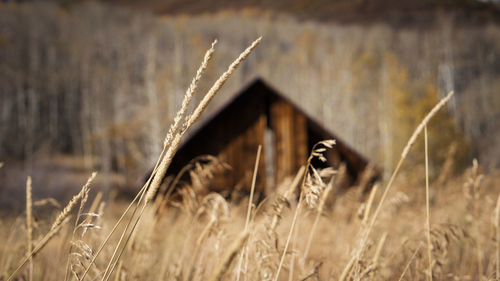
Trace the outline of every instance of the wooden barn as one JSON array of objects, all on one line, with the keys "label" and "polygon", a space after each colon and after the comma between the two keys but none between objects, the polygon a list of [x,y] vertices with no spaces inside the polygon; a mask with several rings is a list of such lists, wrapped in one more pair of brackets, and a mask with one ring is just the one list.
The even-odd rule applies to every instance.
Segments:
[{"label": "wooden barn", "polygon": [[347,184],[354,184],[368,164],[367,160],[331,132],[327,130],[284,96],[260,79],[256,79],[226,103],[217,108],[213,113],[200,120],[185,137],[176,154],[169,169],[168,174],[176,174],[191,160],[200,155],[210,154],[230,165],[231,169],[213,179],[210,189],[218,191],[230,190],[236,187],[248,189],[250,185],[258,147],[259,143],[263,145],[263,150],[259,167],[256,189],[261,192],[273,187],[287,176],[295,174],[302,165],[306,162],[312,146],[319,141],[327,139],[335,139],[337,144],[326,154],[329,166],[335,167],[345,162],[347,173],[349,179]]}]

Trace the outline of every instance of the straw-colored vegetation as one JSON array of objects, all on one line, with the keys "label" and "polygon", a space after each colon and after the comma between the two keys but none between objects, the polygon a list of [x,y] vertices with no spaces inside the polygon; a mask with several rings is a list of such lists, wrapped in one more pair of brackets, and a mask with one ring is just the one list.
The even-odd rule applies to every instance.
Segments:
[{"label": "straw-colored vegetation", "polygon": [[[228,201],[216,193],[199,192],[210,178],[214,167],[210,164],[203,166],[188,163],[182,174],[189,170],[191,184],[176,185],[180,200],[172,201],[169,189],[160,183],[182,137],[231,74],[259,43],[259,38],[234,61],[215,83],[191,114],[187,114],[188,107],[203,72],[212,55],[216,41],[212,45],[187,92],[181,108],[164,142],[164,146],[151,177],[128,206],[122,201],[111,199],[103,200],[100,192],[87,204],[95,173],[91,176],[78,194],[60,211],[38,217],[37,213],[43,204],[59,205],[52,199],[33,202],[31,192],[39,187],[33,186],[29,177],[26,186],[26,216],[1,219],[0,280],[498,280],[500,276],[500,197],[498,193],[498,176],[483,176],[477,160],[463,175],[451,178],[447,174],[429,178],[428,163],[435,153],[432,145],[433,131],[428,135],[427,126],[435,115],[452,97],[451,93],[435,105],[418,125],[408,141],[388,182],[375,185],[367,195],[362,184],[343,192],[337,186],[346,168],[317,170],[309,164],[313,158],[325,160],[323,153],[328,149],[335,149],[335,140],[326,140],[315,145],[305,167],[280,184],[261,202],[254,201],[253,191],[243,200]],[[413,152],[422,154],[425,162],[404,168],[408,152],[422,141],[426,150]],[[450,155],[442,169],[444,173],[454,157]],[[261,158],[256,149],[256,167]],[[425,142],[419,135],[425,131]],[[214,165],[222,165],[213,159]]]},{"label": "straw-colored vegetation", "polygon": [[[28,233],[24,217],[2,220],[1,280],[8,280],[19,262],[24,266],[14,275],[12,280],[25,280],[31,276],[32,280],[82,280],[85,269],[90,268],[84,280],[429,280],[431,270],[434,280],[496,280],[498,273],[500,200],[495,175],[482,176],[478,162],[474,163],[463,175],[447,180],[445,184],[438,186],[431,180],[427,202],[425,180],[422,166],[414,167],[413,172],[397,175],[391,186],[379,187],[364,195],[358,186],[339,196],[335,183],[341,175],[331,170],[302,169],[296,176],[282,183],[274,193],[258,204],[249,206],[248,198],[237,202],[227,201],[216,193],[200,196],[188,185],[183,186],[182,202],[165,202],[165,197],[157,196],[145,209],[133,233],[125,232],[125,225],[119,226],[97,258],[98,250],[125,207],[123,202],[111,200],[101,201],[100,193],[87,204],[84,199],[91,185],[85,185],[81,193],[84,197],[76,196],[81,204],[73,218],[66,217],[66,210],[59,214],[55,213],[33,221],[34,254],[25,255],[30,246],[21,234]],[[53,218],[65,217],[54,231],[50,230]],[[115,252],[114,250],[120,239],[129,241]],[[335,197],[335,204],[325,204],[328,194]],[[162,204],[170,205],[164,211],[157,211]],[[429,205],[430,216],[426,215],[426,201]],[[36,218],[37,204],[31,205]],[[124,217],[126,221],[135,217],[131,214]],[[320,158],[321,149],[312,154]],[[76,207],[74,199],[67,205]],[[29,256],[32,261],[32,269],[28,266]]]}]

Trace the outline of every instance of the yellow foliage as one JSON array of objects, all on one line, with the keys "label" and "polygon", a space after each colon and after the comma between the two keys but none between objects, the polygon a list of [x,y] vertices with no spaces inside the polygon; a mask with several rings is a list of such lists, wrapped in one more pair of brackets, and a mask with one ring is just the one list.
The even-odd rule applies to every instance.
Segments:
[{"label": "yellow foliage", "polygon": [[[389,67],[388,71],[390,84],[388,87],[388,95],[392,102],[388,113],[393,121],[392,131],[392,142],[396,151],[400,151],[405,145],[412,133],[424,117],[439,100],[439,92],[435,85],[434,81],[411,79],[408,69],[400,64],[395,55],[388,55],[387,60]],[[463,166],[468,155],[468,146],[462,133],[457,129],[456,125],[446,110],[441,110],[434,117],[428,126],[430,163],[431,171],[434,175],[440,171],[443,164],[446,159],[450,145],[456,143],[458,148],[455,158],[455,166],[459,167]],[[415,145],[408,157],[409,166],[422,164],[424,160],[424,152],[423,137]],[[395,153],[393,161],[397,161],[400,155]]]}]

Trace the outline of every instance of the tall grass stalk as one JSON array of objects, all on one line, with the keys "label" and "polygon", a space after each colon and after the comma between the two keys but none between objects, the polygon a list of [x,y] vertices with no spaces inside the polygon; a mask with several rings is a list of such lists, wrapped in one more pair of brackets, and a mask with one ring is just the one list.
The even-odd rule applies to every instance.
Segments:
[{"label": "tall grass stalk", "polygon": [[[128,243],[132,237],[133,233],[140,221],[140,217],[141,217],[145,210],[145,208],[142,208],[135,221],[130,231],[127,235],[126,234],[126,230],[123,232],[117,245],[114,250],[114,251],[113,255],[108,264],[106,268],[106,270],[103,276],[102,281],[109,280],[115,268],[124,252],[126,248]],[[133,220],[132,221],[133,216],[133,214],[131,218],[132,219],[127,222],[127,228]],[[123,239],[125,236],[128,236],[126,238],[122,244],[122,246],[120,243]],[[118,256],[117,256],[113,262],[113,258],[118,252]],[[135,209],[134,212],[135,214]]]},{"label": "tall grass stalk", "polygon": [[[278,280],[281,269],[283,265],[284,261],[293,232],[297,221],[298,215],[300,211],[303,199],[303,193],[301,190],[299,197],[298,204],[297,202],[297,207],[294,214],[290,228],[284,248],[281,256],[279,265],[274,278],[273,280],[276,281]],[[305,176],[306,178],[308,168],[306,168],[306,172],[303,179],[301,189],[305,182]]]},{"label": "tall grass stalk", "polygon": [[247,231],[249,226],[252,209],[253,202],[257,176],[258,169],[261,155],[262,145],[258,145],[258,149],[252,179],[249,201],[245,223],[245,231]]},{"label": "tall grass stalk", "polygon": [[415,250],[405,266],[404,270],[402,272],[398,281],[402,281],[412,262],[416,256],[418,252],[422,246],[422,244],[419,244],[419,245]]},{"label": "tall grass stalk", "polygon": [[379,187],[379,184],[375,184],[372,188],[370,192],[369,198],[368,198],[365,210],[363,216],[362,225],[366,225],[368,219],[370,214],[371,208],[373,204],[374,199]]},{"label": "tall grass stalk", "polygon": [[44,248],[47,244],[59,231],[64,224],[68,222],[68,218],[66,218],[54,228],[49,230],[49,231],[36,245],[31,252],[27,255],[23,259],[16,268],[11,274],[7,280],[7,281],[11,281],[23,266],[33,257]]},{"label": "tall grass stalk", "polygon": [[[88,198],[89,191],[89,187],[87,184],[84,188],[84,194],[80,201],[80,206],[77,213],[74,223],[73,230],[71,234],[71,240],[69,241],[74,241],[76,233],[79,227],[79,222],[84,206],[85,205]],[[70,266],[70,259],[73,247],[73,246],[74,245],[70,244],[67,261],[66,265],[65,276],[64,280],[69,280]],[[96,173],[93,173],[92,177],[95,177]]]},{"label": "tall grass stalk", "polygon": [[[82,275],[81,280],[85,278],[92,265],[100,254],[109,240],[116,230],[125,217],[132,208],[138,199],[142,199],[143,196],[148,185],[150,185],[151,177],[143,186],[136,195],[117,221],[111,230],[106,236],[104,240],[102,241],[94,255],[92,256],[88,267],[87,266]],[[133,212],[132,218],[133,217],[137,208],[136,206]],[[131,223],[127,223],[127,227],[128,225]],[[122,235],[123,236],[125,232],[123,232]]]},{"label": "tall grass stalk", "polygon": [[429,190],[429,179],[428,148],[428,143],[427,126],[424,126],[425,160],[425,171],[426,193],[426,231],[427,241],[428,267],[428,280],[432,281],[433,279],[432,269],[433,265],[432,256],[432,247],[430,229],[430,213]]},{"label": "tall grass stalk", "polygon": [[360,246],[357,250],[353,255],[345,267],[340,277],[340,281],[346,280],[348,274],[352,266],[360,257],[366,246],[368,238],[369,237],[388,194],[397,175],[402,166],[402,165],[415,141],[420,134],[424,128],[436,113],[450,100],[454,93],[452,90],[447,96],[439,101],[424,118],[421,122],[417,127],[404,148],[400,158],[390,178],[374,213],[370,221],[368,226],[362,235]]},{"label": "tall grass stalk", "polygon": [[495,220],[494,225],[495,223],[496,239],[495,243],[496,247],[496,279],[500,279],[500,196],[499,194],[497,201],[495,212]]},{"label": "tall grass stalk", "polygon": [[[27,256],[28,254],[29,256],[32,251],[33,247],[33,226],[32,221],[33,223],[32,212],[32,180],[30,176],[28,176],[26,184],[26,214],[27,236],[27,241],[28,245],[27,250]],[[29,281],[33,280],[33,262],[31,258],[29,260],[29,266],[28,279]]]},{"label": "tall grass stalk", "polygon": [[197,71],[195,76],[192,80],[190,85],[186,92],[186,93],[182,102],[181,109],[177,113],[174,119],[174,123],[170,128],[165,139],[164,143],[164,147],[170,146],[173,137],[177,132],[180,127],[182,119],[184,116],[198,86],[199,82],[211,59],[215,50],[215,46],[217,43],[217,39],[212,42],[211,48],[206,52],[203,60],[200,66]]},{"label": "tall grass stalk", "polygon": [[309,235],[304,253],[304,261],[306,261],[309,254],[309,253],[313,238],[315,232],[320,218],[323,211],[324,206],[329,194],[333,187],[334,178],[333,180],[333,177],[329,182],[324,192],[323,192],[321,200],[317,210],[317,214],[316,214],[314,222]]},{"label": "tall grass stalk", "polygon": [[63,210],[58,216],[52,225],[48,233],[44,236],[33,250],[29,253],[26,256],[20,263],[16,269],[12,272],[7,281],[12,280],[19,270],[49,242],[59,231],[62,225],[68,221],[68,218],[71,212],[79,201],[85,196],[87,190],[97,174],[96,172],[93,172],[91,176],[78,194],[73,197]]},{"label": "tall grass stalk", "polygon": [[55,229],[58,226],[62,223],[62,221],[68,217],[73,209],[76,207],[77,203],[81,200],[87,195],[89,186],[95,178],[97,174],[96,172],[93,172],[89,179],[88,179],[86,183],[78,194],[74,196],[63,210],[56,219],[51,227],[51,230]]},{"label": "tall grass stalk", "polygon": [[387,238],[388,234],[389,233],[385,232],[384,233],[378,244],[375,254],[372,261],[372,270],[370,273],[370,280],[372,280],[374,276],[375,270],[376,272],[379,268],[379,259],[384,245]]},{"label": "tall grass stalk", "polygon": [[[262,147],[263,146],[259,144],[253,173],[249,199],[246,218],[245,223],[244,231],[248,231],[248,227],[249,227],[252,210],[253,203],[253,199],[255,190],[257,175],[260,159]],[[243,261],[243,257],[246,252],[246,247],[245,247],[240,255],[237,271],[237,276],[236,280],[238,281],[240,280],[242,263]]]},{"label": "tall grass stalk", "polygon": [[297,242],[297,237],[299,233],[298,229],[300,229],[300,221],[298,221],[297,224],[297,226],[294,231],[291,243],[291,250],[290,248],[291,255],[289,267],[289,271],[288,280],[291,281],[292,281],[294,277],[295,265],[295,260],[297,253],[296,254]]},{"label": "tall grass stalk", "polygon": [[320,144],[324,145],[330,148],[336,142],[333,140],[326,140],[328,141],[323,141],[315,144],[313,147],[309,157],[308,158],[304,174],[301,182],[300,189],[299,199],[297,205],[292,221],[283,252],[281,256],[279,265],[273,280],[276,281],[278,280],[281,269],[283,266],[284,261],[294,230],[297,220],[299,214],[301,210],[302,203],[304,195],[304,188],[306,180],[311,164],[311,160],[319,154],[315,154],[317,146]]}]

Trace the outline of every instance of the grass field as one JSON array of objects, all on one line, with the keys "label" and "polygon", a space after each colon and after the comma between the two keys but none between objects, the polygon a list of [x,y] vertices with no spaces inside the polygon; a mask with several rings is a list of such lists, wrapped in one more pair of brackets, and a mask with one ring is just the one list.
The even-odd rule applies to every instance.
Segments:
[{"label": "grass field", "polygon": [[[182,137],[230,75],[259,43],[259,38],[223,74],[190,115],[186,111],[198,81],[213,53],[213,44],[187,92],[184,102],[165,140],[164,147],[152,176],[131,202],[102,198],[100,193],[95,197],[89,198],[95,173],[65,207],[45,208],[53,201],[33,202],[31,196],[32,186],[29,177],[26,186],[26,213],[18,217],[3,217],[0,221],[0,280],[498,280],[500,276],[500,220],[499,173],[494,171],[484,176],[476,160],[468,170],[454,177],[443,168],[440,177],[429,181],[427,161],[433,155],[424,150],[426,162],[412,167],[405,167],[404,160],[413,143],[428,141],[426,126],[435,112],[443,106],[452,94],[443,99],[425,118],[410,139],[392,176],[364,193],[365,186],[356,186],[343,193],[337,186],[343,172],[330,169],[317,170],[309,165],[279,185],[262,201],[253,200],[253,191],[242,199],[229,201],[217,193],[197,194],[189,184],[176,189],[182,200],[171,200],[160,183]],[[313,149],[307,163],[314,157],[321,159],[324,150],[334,148],[334,141],[325,141]],[[192,179],[201,185],[210,179],[209,167],[192,174]]]},{"label": "grass field", "polygon": [[[207,280],[218,270],[222,271],[218,280],[253,280],[273,280],[279,266],[294,214],[297,209],[297,193],[284,194],[292,184],[288,182],[252,210],[248,232],[244,232],[249,198],[236,202],[228,202],[217,194],[210,194],[200,198],[188,188],[182,193],[184,201],[175,203],[159,212],[159,203],[148,206],[109,280]],[[380,200],[381,188],[376,189],[370,205],[370,195],[364,195],[354,188],[336,199],[334,205],[304,205],[298,217],[283,263],[279,280],[427,280],[428,267],[425,203],[425,185],[421,176],[412,174],[424,171],[422,167],[415,167],[412,172],[401,176],[396,180],[362,252],[358,252],[371,215]],[[474,167],[441,185],[431,184],[430,200],[432,269],[434,280],[495,280],[498,269],[499,208],[497,199],[500,174],[496,173],[484,177]],[[101,201],[99,197],[89,199],[79,214],[78,225],[75,229],[75,213],[67,219],[59,231],[35,257],[18,274],[14,280],[27,280],[30,272],[33,280],[62,280],[66,274],[70,274],[67,279],[77,280],[127,205],[125,201],[113,200]],[[26,217],[2,218],[0,236],[1,280],[5,280],[29,249]],[[92,265],[87,280],[100,280],[113,253],[113,246],[107,246]],[[58,211],[54,211],[34,221],[32,226],[34,246],[48,232]],[[112,236],[110,245],[116,245],[125,226],[120,226],[116,234]],[[32,212],[45,208],[36,203]],[[310,239],[310,251],[305,254]],[[346,267],[354,256],[355,262]],[[64,272],[69,262],[69,273]],[[348,274],[342,276],[347,267]],[[156,202],[162,202],[160,195]]]}]

